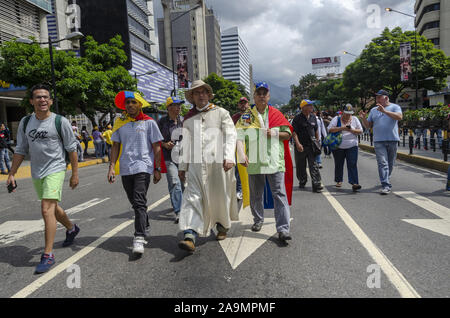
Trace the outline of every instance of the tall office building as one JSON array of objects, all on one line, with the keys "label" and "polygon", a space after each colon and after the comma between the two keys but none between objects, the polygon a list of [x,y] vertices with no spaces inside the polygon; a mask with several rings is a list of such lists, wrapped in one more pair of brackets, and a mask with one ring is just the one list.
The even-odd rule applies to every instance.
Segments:
[{"label": "tall office building", "polygon": [[215,73],[220,76],[222,76],[222,70],[221,47],[221,34],[219,22],[216,18],[212,9],[207,9],[206,21],[207,41],[208,63],[208,74]]},{"label": "tall office building", "polygon": [[[446,0],[416,0],[414,9],[416,17],[415,24],[417,30],[419,34],[424,36],[435,44],[435,47],[443,50],[447,56],[450,56],[450,1]],[[447,78],[447,88],[440,92],[428,92],[428,96],[430,101],[430,105],[435,105],[439,102],[446,104],[450,104],[450,77]]]},{"label": "tall office building", "polygon": [[212,72],[221,73],[220,48],[220,28],[212,10],[208,9],[203,0],[161,0],[164,12],[164,19],[158,19],[158,33],[161,62],[171,67],[173,65],[178,72],[181,87],[186,87],[186,80],[192,81],[205,78]]},{"label": "tall office building", "polygon": [[[124,66],[128,69],[131,75],[135,76],[138,80],[138,89],[144,93],[144,97],[150,102],[164,103],[173,86],[172,75],[172,70],[157,61],[152,52],[152,47],[155,37],[154,31],[153,2],[142,0],[69,0],[69,4],[79,7],[80,13],[80,31],[85,35],[92,35],[97,42],[102,43],[106,43],[117,34],[121,35],[123,43],[125,44],[124,49],[129,59]],[[156,72],[152,74],[145,74],[150,72]]]},{"label": "tall office building", "polygon": [[246,89],[247,93],[251,94],[250,64],[249,52],[245,44],[240,37],[237,27],[233,27],[222,32],[221,38],[222,56],[222,73],[224,78],[243,85]]},{"label": "tall office building", "polygon": [[[48,38],[48,32],[46,15],[52,13],[52,6],[50,0],[0,0],[0,45],[6,42],[14,40],[16,38],[25,38],[34,37],[37,41],[46,42]],[[13,138],[16,134],[17,126],[20,120],[25,114],[25,109],[19,105],[25,96],[26,91],[26,87],[16,87],[4,81],[4,79],[0,78],[0,122],[6,122],[8,126],[13,132]]]}]

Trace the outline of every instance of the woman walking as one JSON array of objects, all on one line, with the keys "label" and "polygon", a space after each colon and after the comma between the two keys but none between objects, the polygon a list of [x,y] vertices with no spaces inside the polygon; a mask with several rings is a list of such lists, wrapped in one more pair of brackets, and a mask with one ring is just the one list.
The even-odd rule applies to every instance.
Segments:
[{"label": "woman walking", "polygon": [[104,153],[102,153],[102,145],[104,141],[103,135],[102,134],[99,130],[98,126],[95,126],[92,133],[93,141],[94,141],[95,153],[96,158],[102,158],[104,157]]},{"label": "woman walking", "polygon": [[328,127],[330,133],[342,132],[342,141],[338,148],[333,151],[333,155],[335,163],[335,177],[336,187],[342,187],[343,175],[344,161],[347,160],[348,180],[351,185],[354,192],[362,188],[359,184],[357,167],[358,151],[358,140],[357,136],[363,132],[361,124],[357,117],[352,116],[354,112],[353,108],[351,104],[347,104],[344,109],[342,116],[335,116]]}]

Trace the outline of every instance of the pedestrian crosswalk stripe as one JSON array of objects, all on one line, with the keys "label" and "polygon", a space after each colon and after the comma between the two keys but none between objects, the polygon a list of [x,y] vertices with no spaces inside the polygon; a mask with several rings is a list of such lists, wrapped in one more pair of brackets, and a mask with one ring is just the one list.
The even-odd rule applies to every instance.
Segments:
[{"label": "pedestrian crosswalk stripe", "polygon": [[[42,219],[40,220],[30,220],[18,221],[14,220],[5,222],[0,225],[0,244],[7,244],[11,243],[31,234],[44,230],[44,223]],[[109,199],[109,198],[100,199],[95,197],[94,199],[71,208],[65,211],[67,215],[73,215],[82,211],[99,204]]]},{"label": "pedestrian crosswalk stripe", "polygon": [[[122,223],[110,231],[106,233],[98,239],[92,243],[75,254],[71,257],[48,272],[12,296],[11,298],[23,298],[27,297],[37,290],[49,281],[56,277],[59,274],[64,271],[69,267],[94,250],[100,245],[110,238],[114,236],[121,231],[127,227],[134,223],[134,220],[129,220]],[[170,198],[171,196],[167,195],[161,199],[150,206],[147,210],[152,210]]]},{"label": "pedestrian crosswalk stripe", "polygon": [[379,265],[390,281],[403,298],[422,298],[401,273],[367,235],[363,231],[338,201],[325,189],[322,192],[326,198],[353,234],[368,252],[375,262]]},{"label": "pedestrian crosswalk stripe", "polygon": [[423,196],[417,194],[411,191],[398,191],[393,193],[394,194],[405,199],[414,204],[422,208],[439,217],[439,219],[402,219],[406,222],[429,230],[446,236],[450,236],[450,209],[431,200]]}]

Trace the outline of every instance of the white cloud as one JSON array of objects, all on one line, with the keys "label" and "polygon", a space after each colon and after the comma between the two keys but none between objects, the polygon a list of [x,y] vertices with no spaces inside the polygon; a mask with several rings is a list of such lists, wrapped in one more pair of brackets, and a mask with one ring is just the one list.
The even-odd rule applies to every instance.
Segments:
[{"label": "white cloud", "polygon": [[[342,69],[354,60],[352,56],[342,54],[344,50],[357,54],[375,37],[379,35],[385,27],[391,28],[398,26],[410,30],[414,28],[413,19],[399,14],[387,13],[384,8],[390,6],[398,10],[408,13],[413,14],[415,0],[409,0],[293,0],[206,0],[208,6],[213,8],[215,14],[218,18],[222,30],[235,26],[239,28],[240,36],[248,47],[255,79],[264,79],[285,87],[298,82],[302,75],[312,72],[311,58],[318,57],[341,55]],[[367,8],[373,4],[378,5],[380,25],[375,27],[367,22],[372,16],[367,12]]]}]

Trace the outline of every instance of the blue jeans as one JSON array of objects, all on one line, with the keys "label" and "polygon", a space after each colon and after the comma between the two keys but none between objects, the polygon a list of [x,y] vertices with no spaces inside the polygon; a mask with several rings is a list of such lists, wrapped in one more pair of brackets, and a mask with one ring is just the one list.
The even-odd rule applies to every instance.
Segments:
[{"label": "blue jeans", "polygon": [[98,141],[94,141],[95,153],[96,158],[101,158],[103,157],[102,152],[102,141],[100,140]]},{"label": "blue jeans", "polygon": [[353,185],[359,184],[358,175],[357,165],[358,155],[358,145],[348,149],[337,149],[333,151],[333,155],[335,164],[335,182],[343,182],[343,177],[344,161],[347,160],[348,182]]},{"label": "blue jeans", "polygon": [[236,191],[237,193],[242,192],[242,185],[238,169],[237,165],[235,168],[236,185]]},{"label": "blue jeans", "polygon": [[321,155],[317,155],[319,156],[316,156],[315,160],[317,163],[318,164],[322,164],[321,157]]},{"label": "blue jeans", "polygon": [[437,144],[438,142],[439,147],[442,147],[442,130],[440,129],[430,129],[430,138],[433,138],[436,133],[437,140]]},{"label": "blue jeans", "polygon": [[171,161],[165,161],[167,169],[167,174],[166,174],[168,185],[168,189],[170,196],[172,206],[176,215],[180,212],[182,200],[182,193],[184,189],[184,185],[181,182],[178,175],[178,168],[176,164]]},{"label": "blue jeans", "polygon": [[10,164],[10,160],[7,148],[1,148],[0,151],[0,168],[1,172],[6,172],[5,169],[5,165],[4,167],[3,161],[5,161],[5,164],[8,171],[9,172],[11,167]]},{"label": "blue jeans", "polygon": [[382,141],[380,142],[374,142],[374,147],[377,161],[378,165],[378,169],[380,181],[383,188],[392,188],[392,185],[390,183],[390,179],[395,161],[397,153],[397,149],[398,143],[397,141]]}]

